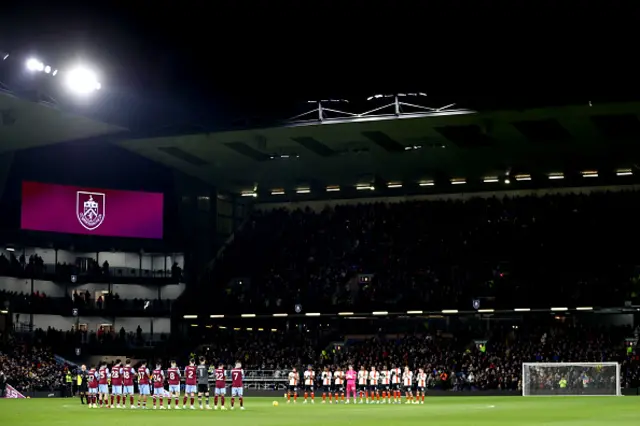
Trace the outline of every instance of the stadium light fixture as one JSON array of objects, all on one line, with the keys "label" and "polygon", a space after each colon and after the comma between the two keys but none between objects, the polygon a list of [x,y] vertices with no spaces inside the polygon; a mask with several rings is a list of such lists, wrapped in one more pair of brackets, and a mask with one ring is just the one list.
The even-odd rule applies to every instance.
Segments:
[{"label": "stadium light fixture", "polygon": [[560,311],[566,311],[569,309],[566,307],[553,307],[552,306],[551,311],[555,312]]},{"label": "stadium light fixture", "polygon": [[329,192],[338,192],[340,191],[340,187],[338,186],[328,186],[327,188],[326,186],[326,191]]},{"label": "stadium light fixture", "polygon": [[387,186],[389,187],[387,188],[401,188],[402,186],[402,184],[397,182],[389,182]]},{"label": "stadium light fixture", "polygon": [[577,307],[576,310],[581,311],[592,311],[593,309],[593,307]]},{"label": "stadium light fixture", "polygon": [[284,195],[285,193],[286,192],[282,189],[275,189],[271,191],[271,195]]},{"label": "stadium light fixture", "polygon": [[321,313],[307,313],[304,315],[311,317],[317,317],[321,316]]},{"label": "stadium light fixture", "polygon": [[375,311],[371,313],[373,314],[371,315],[378,316],[385,316],[389,314],[387,311]]},{"label": "stadium light fixture", "polygon": [[92,70],[84,67],[76,67],[65,73],[65,82],[68,89],[72,92],[79,95],[87,95],[101,89],[101,84],[98,80],[96,73]]},{"label": "stadium light fixture", "polygon": [[191,327],[198,327],[198,324],[191,324]]},{"label": "stadium light fixture", "polygon": [[15,252],[15,248],[11,247],[7,247],[6,250],[9,252]]},{"label": "stadium light fixture", "polygon": [[462,178],[457,178],[455,179],[451,179],[451,184],[454,185],[466,184],[466,180]]},{"label": "stadium light fixture", "polygon": [[8,310],[0,310],[0,314],[8,314]]},{"label": "stadium light fixture", "polygon": [[289,315],[286,313],[277,313],[273,314],[273,317],[286,317]]},{"label": "stadium light fixture", "polygon": [[279,330],[275,329],[271,329],[271,332],[276,332]]},{"label": "stadium light fixture", "polygon": [[583,170],[582,175],[584,178],[597,178],[598,176],[598,172],[596,171],[584,171]]},{"label": "stadium light fixture", "polygon": [[515,308],[514,311],[517,312],[528,312],[532,309],[528,308]]},{"label": "stadium light fixture", "polygon": [[531,175],[527,174],[521,174],[515,176],[516,181],[530,181],[532,180]]},{"label": "stadium light fixture", "polygon": [[483,181],[485,183],[495,183],[499,182],[499,180],[497,176],[492,176],[488,177],[485,177]]},{"label": "stadium light fixture", "polygon": [[350,316],[354,315],[354,312],[339,312],[338,315],[341,316]]},{"label": "stadium light fixture", "polygon": [[563,173],[552,173],[547,177],[551,180],[559,180],[564,179],[564,177]]},{"label": "stadium light fixture", "polygon": [[211,319],[224,318],[225,316],[226,315],[218,314],[212,314],[214,315],[210,315],[210,317]]},{"label": "stadium light fixture", "polygon": [[631,169],[619,169],[616,171],[616,175],[619,176],[629,176],[633,175],[633,173]]},{"label": "stadium light fixture", "polygon": [[186,319],[197,319],[198,317],[198,315],[184,315],[183,318]]},{"label": "stadium light fixture", "polygon": [[356,189],[359,190],[373,190],[375,189],[373,185],[369,184],[358,184],[357,186],[356,184]]},{"label": "stadium light fixture", "polygon": [[242,191],[241,194],[242,197],[257,197],[257,193],[255,191],[251,190],[249,191]]},{"label": "stadium light fixture", "polygon": [[238,327],[237,328],[233,328],[234,331],[239,331],[242,329]]},{"label": "stadium light fixture", "polygon": [[296,191],[297,194],[309,194],[311,192],[310,188],[298,188]]},{"label": "stadium light fixture", "polygon": [[264,331],[264,328],[259,328],[256,330],[260,331]]},{"label": "stadium light fixture", "polygon": [[35,58],[29,58],[26,62],[26,69],[32,72],[40,72],[44,70],[45,66],[42,62]]},{"label": "stadium light fixture", "polygon": [[246,331],[253,331],[253,328],[246,328]]},{"label": "stadium light fixture", "polygon": [[496,310],[492,309],[480,309],[476,312],[481,313],[492,313]]},{"label": "stadium light fixture", "polygon": [[419,310],[412,310],[405,312],[409,315],[419,315],[423,314],[423,311]]},{"label": "stadium light fixture", "polygon": [[241,314],[241,317],[244,318],[252,318],[256,317],[256,314]]},{"label": "stadium light fixture", "polygon": [[441,313],[444,314],[457,314],[459,311],[455,309],[450,309],[452,310],[442,310]]},{"label": "stadium light fixture", "polygon": [[428,181],[423,181],[419,182],[419,186],[423,187],[428,186],[434,186],[435,184],[433,180],[426,180]]}]

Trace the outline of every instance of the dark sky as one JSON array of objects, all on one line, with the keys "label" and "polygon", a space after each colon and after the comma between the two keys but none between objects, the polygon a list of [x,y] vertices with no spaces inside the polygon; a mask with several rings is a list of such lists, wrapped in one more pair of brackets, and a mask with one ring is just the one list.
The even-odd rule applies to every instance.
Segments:
[{"label": "dark sky", "polygon": [[426,2],[414,2],[412,9],[400,10],[397,2],[299,1],[154,1],[139,0],[126,2],[114,0],[82,2],[20,2],[4,5],[0,15],[0,48],[17,56],[34,55],[63,65],[79,58],[96,66],[103,74],[104,87],[101,102],[91,111],[108,117],[135,127],[186,122],[207,126],[245,116],[286,117],[300,110],[300,101],[328,97],[362,99],[377,92],[426,91],[430,107],[454,102],[470,108],[518,107],[633,97],[628,86],[620,91],[622,72],[611,80],[610,58],[621,42],[609,43],[610,35],[601,27],[576,25],[578,15],[555,9],[523,8],[504,10],[485,2],[449,1],[446,10],[436,9]]}]

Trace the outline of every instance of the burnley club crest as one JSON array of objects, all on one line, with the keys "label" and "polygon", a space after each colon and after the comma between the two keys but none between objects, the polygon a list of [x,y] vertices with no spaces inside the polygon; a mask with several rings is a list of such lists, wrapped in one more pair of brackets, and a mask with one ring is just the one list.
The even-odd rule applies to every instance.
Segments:
[{"label": "burnley club crest", "polygon": [[90,231],[97,229],[103,222],[105,218],[105,205],[106,197],[104,193],[89,192],[83,191],[77,191],[76,204],[76,214],[81,225],[86,229]]}]

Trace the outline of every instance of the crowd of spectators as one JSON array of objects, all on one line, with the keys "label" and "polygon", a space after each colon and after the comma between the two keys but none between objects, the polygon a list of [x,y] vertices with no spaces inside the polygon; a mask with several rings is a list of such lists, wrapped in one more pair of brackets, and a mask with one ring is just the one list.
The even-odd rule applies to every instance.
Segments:
[{"label": "crowd of spectators", "polygon": [[78,292],[74,290],[69,297],[50,297],[45,292],[35,291],[31,294],[23,292],[0,290],[0,307],[6,308],[10,307],[13,312],[31,312],[39,314],[55,314],[69,316],[75,308],[79,310],[80,315],[96,315],[123,316],[133,314],[137,316],[146,315],[165,316],[169,315],[172,301],[163,299],[121,299],[117,293],[106,293],[94,299],[88,292]]},{"label": "crowd of spectators", "polygon": [[435,309],[470,309],[472,299],[484,298],[499,307],[512,308],[526,300],[529,306],[622,306],[625,301],[638,299],[640,287],[640,266],[634,241],[640,232],[635,225],[640,209],[635,191],[535,196],[418,201],[348,205],[327,208],[322,211],[281,209],[255,213],[216,262],[206,280],[214,283],[217,295],[229,309],[250,307],[257,311],[274,311],[300,303],[309,310],[348,307],[370,310]]},{"label": "crowd of spectators", "polygon": [[0,351],[0,374],[4,383],[12,386],[17,390],[24,393],[36,391],[51,392],[61,389],[64,384],[65,367],[57,364],[53,356],[53,352],[45,345],[27,345],[9,335],[7,342],[2,345]]},{"label": "crowd of spectators", "polygon": [[177,263],[173,263],[170,269],[164,270],[147,270],[136,268],[126,268],[118,267],[113,269],[107,260],[101,264],[93,258],[85,257],[77,258],[76,263],[58,262],[54,264],[46,264],[43,258],[36,253],[27,256],[23,253],[18,255],[15,251],[7,254],[0,253],[0,275],[24,278],[59,280],[63,282],[69,282],[72,276],[84,282],[99,282],[128,281],[135,277],[146,279],[158,279],[169,280],[176,283],[183,281],[183,270]]},{"label": "crowd of spectators", "polygon": [[[509,326],[492,327],[489,337],[481,340],[472,339],[463,333],[429,332],[391,335],[380,332],[374,334],[345,337],[342,343],[324,344],[315,334],[296,328],[274,332],[264,331],[240,331],[225,329],[212,329],[200,338],[203,343],[192,354],[188,340],[173,339],[163,348],[156,348],[142,357],[149,359],[179,358],[184,366],[190,356],[204,355],[210,363],[222,363],[231,367],[238,359],[253,376],[263,373],[267,376],[284,379],[292,367],[304,370],[311,364],[318,372],[326,366],[333,370],[338,366],[344,368],[351,364],[358,370],[363,365],[368,371],[373,365],[379,369],[409,366],[412,371],[425,368],[428,388],[457,392],[484,390],[505,390],[520,391],[522,387],[522,362],[618,362],[621,366],[621,388],[640,387],[640,355],[633,346],[627,346],[626,339],[638,337],[639,331],[630,327],[578,326],[558,320],[557,324]],[[8,383],[20,390],[28,391],[37,390],[51,391],[61,387],[65,365],[56,365],[52,354],[65,345],[81,345],[84,338],[79,330],[62,331],[49,329],[35,331],[30,337],[28,344],[11,337],[0,348],[0,370]],[[89,340],[105,349],[110,343],[136,337],[124,331],[105,331],[92,334]],[[615,370],[597,370],[598,375],[613,386],[615,382]],[[577,367],[564,372],[576,378],[585,371]],[[120,353],[129,349],[112,347]],[[190,350],[181,354],[178,349]]]},{"label": "crowd of spectators", "polygon": [[[326,365],[333,370],[337,366],[344,368],[351,363],[357,370],[363,365],[368,371],[372,365],[379,369],[409,366],[414,372],[423,367],[428,376],[427,387],[453,391],[486,390],[521,390],[522,362],[617,362],[621,364],[621,388],[640,386],[640,354],[625,345],[625,338],[637,336],[637,331],[630,327],[593,327],[558,324],[552,326],[508,327],[494,329],[487,340],[476,340],[445,333],[426,333],[403,335],[380,335],[360,336],[356,339],[330,349],[322,348],[315,342],[296,331],[279,333],[215,333],[215,338],[203,350],[208,359],[230,364],[240,359],[247,370],[289,371],[292,366],[305,370],[308,364],[314,366],[318,372]],[[607,373],[615,382],[615,369]]]}]

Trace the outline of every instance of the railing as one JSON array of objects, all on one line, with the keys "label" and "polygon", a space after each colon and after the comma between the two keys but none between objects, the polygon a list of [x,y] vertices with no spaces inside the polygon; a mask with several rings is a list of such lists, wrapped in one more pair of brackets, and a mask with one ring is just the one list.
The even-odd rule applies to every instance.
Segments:
[{"label": "railing", "polygon": [[[287,379],[289,371],[281,370],[245,370],[244,375],[243,384],[246,389],[267,390],[282,390],[287,388]],[[229,386],[232,382],[231,375],[231,370],[225,370],[225,380]],[[215,378],[210,375],[210,383],[213,387],[215,384]]]}]

